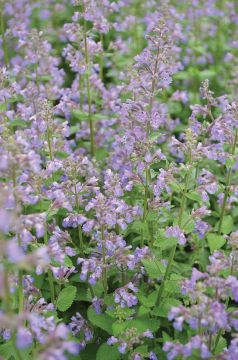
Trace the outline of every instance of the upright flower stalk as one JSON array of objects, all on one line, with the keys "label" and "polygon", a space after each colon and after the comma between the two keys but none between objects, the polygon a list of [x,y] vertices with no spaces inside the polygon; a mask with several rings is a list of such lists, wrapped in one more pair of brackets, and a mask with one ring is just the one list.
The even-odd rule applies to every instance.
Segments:
[{"label": "upright flower stalk", "polygon": [[[53,277],[52,272],[49,268],[47,273],[48,275],[48,280],[50,295],[52,304],[56,303],[55,302],[55,290]],[[48,233],[47,224],[45,221],[44,236],[44,242],[47,247],[49,243],[48,238]]]},{"label": "upright flower stalk", "polygon": [[[218,228],[218,232],[220,235],[222,228],[222,226],[226,209],[227,204],[227,200],[229,195],[231,180],[232,175],[233,165],[230,165],[228,170],[226,178],[225,187],[225,191],[223,200],[221,208],[220,218]],[[230,155],[231,153],[232,158],[234,157],[236,149],[238,137],[238,130],[236,127],[234,137]]]},{"label": "upright flower stalk", "polygon": [[5,33],[4,15],[3,10],[3,2],[4,1],[0,0],[0,32],[2,39],[2,47],[4,55],[4,61],[7,68],[9,65],[9,57],[7,43]]},{"label": "upright flower stalk", "polygon": [[91,155],[95,157],[95,149],[94,132],[94,128],[92,114],[92,101],[91,96],[90,77],[90,63],[88,47],[87,38],[87,23],[85,19],[84,20],[84,35],[83,33],[84,39],[84,48],[85,56],[86,70],[85,74],[86,80],[87,96],[88,106],[88,118],[90,130],[90,143]]},{"label": "upright flower stalk", "polygon": [[[82,229],[80,223],[78,226],[78,233],[80,250],[82,253],[82,255],[84,251],[83,238]],[[77,213],[80,214],[79,202],[78,198],[77,189],[77,184],[75,184],[74,187],[75,198],[76,204]]]},{"label": "upright flower stalk", "polygon": [[[19,269],[18,272],[18,311],[20,314],[23,310],[24,306],[23,284],[23,273],[22,269]],[[14,164],[13,166],[12,173],[13,185],[14,199],[15,199],[16,209],[18,206],[18,202],[16,188],[17,184],[16,173],[16,169]],[[17,242],[20,249],[22,245],[20,237],[18,230],[16,236],[17,238]]]},{"label": "upright flower stalk", "polygon": [[103,268],[102,278],[103,280],[104,296],[108,295],[107,294],[108,289],[107,278],[107,269],[106,256],[105,239],[104,231],[104,226],[102,226],[101,229],[101,234],[102,246],[102,250]]},{"label": "upright flower stalk", "polygon": [[[174,259],[176,252],[176,250],[178,243],[175,244],[170,251],[170,253],[167,266],[166,265],[166,270],[159,288],[158,294],[156,302],[156,306],[159,306],[161,302],[166,282],[170,275]],[[188,164],[189,168],[186,173],[185,178],[185,184],[181,199],[180,207],[178,217],[178,225],[180,229],[182,226],[183,217],[186,206],[186,196],[188,189],[189,185],[190,173],[190,168],[192,160],[191,155],[191,151],[190,149],[188,156]]]}]

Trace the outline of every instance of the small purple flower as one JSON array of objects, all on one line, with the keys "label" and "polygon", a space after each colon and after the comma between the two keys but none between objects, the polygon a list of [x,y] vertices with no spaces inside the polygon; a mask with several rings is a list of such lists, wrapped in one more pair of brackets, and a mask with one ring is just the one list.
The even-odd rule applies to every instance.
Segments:
[{"label": "small purple flower", "polygon": [[134,285],[132,282],[129,283],[123,287],[116,290],[114,294],[114,299],[115,303],[120,304],[120,305],[122,308],[127,307],[132,307],[136,305],[138,301],[137,297],[134,295],[138,290]]},{"label": "small purple flower", "polygon": [[152,350],[149,354],[149,359],[152,360],[158,360],[157,356],[156,355]]},{"label": "small purple flower", "polygon": [[125,354],[126,352],[127,347],[127,343],[123,342],[118,346],[118,349],[121,354]]},{"label": "small purple flower", "polygon": [[153,339],[154,337],[151,331],[149,330],[147,330],[141,334],[142,336],[148,338]]},{"label": "small purple flower", "polygon": [[178,225],[174,226],[172,226],[167,228],[166,231],[166,236],[169,237],[173,237],[177,239],[178,239],[178,243],[181,245],[184,245],[186,242],[186,238],[184,234],[181,229],[180,229]]},{"label": "small purple flower", "polygon": [[33,341],[33,337],[31,332],[26,328],[24,327],[20,327],[17,331],[17,338],[16,342],[17,346],[19,349],[23,349],[31,345]]},{"label": "small purple flower", "polygon": [[109,345],[113,345],[117,343],[119,342],[117,341],[119,341],[116,337],[112,336],[107,340],[107,344]]}]

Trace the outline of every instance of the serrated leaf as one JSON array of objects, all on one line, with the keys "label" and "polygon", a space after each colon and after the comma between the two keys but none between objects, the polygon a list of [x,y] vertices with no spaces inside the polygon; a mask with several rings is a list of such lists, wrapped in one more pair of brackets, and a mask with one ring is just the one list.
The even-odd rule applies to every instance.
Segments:
[{"label": "serrated leaf", "polygon": [[91,296],[89,299],[88,294],[88,290],[89,290],[85,284],[83,284],[79,283],[78,285],[77,283],[77,293],[75,299],[75,301],[80,301],[91,302]]},{"label": "serrated leaf", "polygon": [[16,127],[14,126],[25,128],[23,127],[27,127],[27,125],[26,121],[24,121],[20,119],[15,119],[11,121],[10,124],[11,127]]},{"label": "serrated leaf", "polygon": [[113,334],[113,335],[117,337],[118,336],[122,333],[124,332],[127,327],[127,321],[121,322],[122,321],[117,321],[115,322],[114,322],[112,326]]},{"label": "serrated leaf", "polygon": [[[0,356],[5,360],[16,358],[18,358],[12,342],[11,340],[5,343],[0,345]],[[25,360],[30,359],[30,355],[29,355],[31,351],[31,347],[27,347],[29,348],[23,349],[21,350],[21,354],[22,356]]]},{"label": "serrated leaf", "polygon": [[153,332],[157,331],[160,326],[160,321],[157,319],[153,319],[149,318],[146,316],[147,317],[136,318],[138,319],[121,322],[118,321],[113,324],[113,335],[117,337],[118,336],[123,333],[126,329],[130,329],[133,328],[137,329],[138,334],[140,334],[145,331],[147,330],[151,330]]},{"label": "serrated leaf", "polygon": [[70,268],[73,267],[73,263],[69,256],[65,255],[64,264],[65,266]]},{"label": "serrated leaf", "polygon": [[[187,234],[191,233],[194,229],[194,221],[188,213],[184,212],[183,211],[182,222],[180,227],[184,230],[182,231],[186,234]],[[178,225],[178,218],[175,218],[173,224],[174,225]]]},{"label": "serrated leaf", "polygon": [[187,192],[186,197],[194,201],[201,203],[202,199],[200,194],[198,192],[192,191],[188,193]]},{"label": "serrated leaf", "polygon": [[75,117],[76,117],[78,121],[84,121],[88,120],[88,114],[89,113],[78,110],[73,110],[72,112]]},{"label": "serrated leaf", "polygon": [[147,222],[139,221],[141,220],[137,220],[130,224],[129,228],[128,226],[128,231],[130,232],[134,232],[140,234],[143,232],[145,234],[149,234],[148,227],[148,226]]},{"label": "serrated leaf", "polygon": [[10,357],[15,355],[15,353],[13,347],[12,341],[10,341],[5,343],[0,346],[0,355],[4,358],[2,359],[8,360]]},{"label": "serrated leaf", "polygon": [[232,232],[234,223],[233,224],[233,219],[231,215],[228,215],[224,217],[222,222],[221,231],[224,234],[230,234],[228,233]]},{"label": "serrated leaf", "polygon": [[216,355],[222,352],[224,349],[225,348],[227,347],[227,342],[225,338],[221,337],[220,338],[216,347],[215,354]]},{"label": "serrated leaf", "polygon": [[120,359],[120,354],[116,346],[110,346],[106,344],[102,344],[99,348],[96,355],[96,360],[107,360],[105,359],[115,360]]},{"label": "serrated leaf", "polygon": [[[123,313],[120,313],[120,319],[126,319],[134,315],[135,314],[135,310],[133,309],[127,308],[123,308]],[[106,313],[111,317],[115,319],[118,319],[118,313],[117,309],[110,309],[112,310],[107,310]]]},{"label": "serrated leaf", "polygon": [[143,259],[142,262],[144,266],[146,271],[150,278],[152,278],[156,279],[160,277],[165,271],[165,267],[158,261],[151,259]]},{"label": "serrated leaf", "polygon": [[68,286],[62,290],[59,294],[57,301],[57,306],[58,310],[63,311],[61,312],[65,311],[70,308],[72,304],[76,297],[77,289],[75,286]]},{"label": "serrated leaf", "polygon": [[208,244],[210,249],[211,253],[215,251],[216,250],[220,249],[226,242],[226,241],[223,236],[211,233],[207,235]]},{"label": "serrated leaf", "polygon": [[90,306],[88,309],[87,313],[88,319],[92,324],[102,329],[108,333],[108,334],[112,335],[113,331],[112,330],[112,326],[114,322],[114,320],[107,314],[97,314],[94,309]]},{"label": "serrated leaf", "polygon": [[167,280],[165,283],[165,291],[171,294],[180,294],[181,291],[179,281],[177,280]]},{"label": "serrated leaf", "polygon": [[169,185],[172,190],[179,193],[183,190],[181,185],[175,182],[170,182]]},{"label": "serrated leaf", "polygon": [[164,331],[162,332],[163,342],[172,341],[173,339]]},{"label": "serrated leaf", "polygon": [[150,313],[151,309],[148,307],[142,305],[142,306],[139,307],[137,314],[138,317],[148,315]]},{"label": "serrated leaf", "polygon": [[155,306],[157,298],[158,293],[159,292],[155,291],[153,292],[147,296],[145,296],[142,294],[138,294],[138,298],[139,300],[146,308]]},{"label": "serrated leaf", "polygon": [[167,318],[169,312],[173,306],[177,306],[181,305],[181,302],[179,300],[172,298],[164,298],[159,307],[155,308],[153,312],[154,315]]},{"label": "serrated leaf", "polygon": [[164,231],[159,231],[156,239],[154,243],[155,246],[160,248],[161,250],[165,250],[169,249],[178,243],[176,238],[169,238],[165,236]]},{"label": "serrated leaf", "polygon": [[144,356],[145,357],[147,357],[148,353],[148,345],[141,345],[135,348],[135,352],[140,354]]}]

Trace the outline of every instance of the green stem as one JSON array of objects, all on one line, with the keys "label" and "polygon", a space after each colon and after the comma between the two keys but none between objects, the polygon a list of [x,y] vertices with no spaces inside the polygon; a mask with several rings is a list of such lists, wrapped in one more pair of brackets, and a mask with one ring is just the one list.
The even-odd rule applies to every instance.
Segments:
[{"label": "green stem", "polygon": [[209,335],[208,346],[210,352],[212,348],[212,333],[210,333]]},{"label": "green stem", "polygon": [[36,83],[37,87],[38,95],[40,95],[40,87],[39,74],[39,70],[38,72],[39,66],[37,62],[35,65],[35,69]]},{"label": "green stem", "polygon": [[[227,174],[225,186],[225,192],[221,210],[220,221],[219,220],[218,233],[220,234],[225,213],[227,202],[228,197],[229,193],[229,189],[231,181],[232,170],[233,166],[230,166]],[[236,146],[238,138],[238,131],[236,128],[235,134],[234,141],[232,146],[231,155],[234,156],[236,148]]]},{"label": "green stem", "polygon": [[2,45],[4,56],[4,61],[7,68],[9,65],[9,56],[7,46],[5,34],[4,18],[3,13],[3,7],[1,3],[0,1],[0,31],[2,39]]},{"label": "green stem", "polygon": [[108,288],[107,281],[107,276],[106,259],[106,254],[105,243],[104,230],[104,226],[102,226],[101,229],[102,246],[102,250],[103,264],[103,280],[104,296],[108,295],[107,294],[107,290]]},{"label": "green stem", "polygon": [[[156,304],[157,306],[160,304],[164,290],[165,284],[170,274],[177,247],[177,242],[172,248],[170,254],[167,267],[162,281],[159,290]],[[186,201],[186,195],[188,187],[190,174],[189,175],[189,170],[186,175],[185,186],[185,188],[182,195],[181,204],[179,214],[178,222],[178,226],[181,227],[183,218],[183,214],[185,209]],[[191,161],[191,157],[189,160],[189,164]]]},{"label": "green stem", "polygon": [[3,277],[4,287],[5,303],[5,309],[6,313],[11,313],[11,305],[10,307],[11,302],[9,286],[8,276],[8,272],[7,267],[5,267]]},{"label": "green stem", "polygon": [[[83,240],[82,229],[80,225],[78,225],[78,233],[80,244],[80,249],[83,254],[84,249],[83,242]],[[75,183],[74,189],[75,193],[75,198],[77,211],[78,215],[80,213],[79,202],[77,192],[77,188]]]},{"label": "green stem", "polygon": [[49,151],[49,155],[51,162],[54,158],[54,157],[53,153],[51,139],[52,141],[51,136],[51,132],[48,126],[47,127],[47,140]]},{"label": "green stem", "polygon": [[123,287],[126,283],[126,275],[125,270],[122,265],[121,270],[121,279],[122,285]]},{"label": "green stem", "polygon": [[[156,81],[155,75],[156,75],[158,68],[158,63],[160,50],[158,47],[156,57],[153,74],[153,79],[151,85],[151,89],[149,102],[148,115],[148,119],[147,124],[146,133],[147,141],[149,138],[151,129],[150,125],[150,121],[152,117],[153,104],[155,95]],[[144,198],[143,220],[144,223],[146,220],[146,216],[148,212],[148,199],[150,194],[149,187],[151,181],[151,177],[150,168],[146,169],[146,180]],[[141,239],[141,246],[144,246],[144,234],[142,230]]]},{"label": "green stem", "polygon": [[102,53],[101,51],[100,56],[99,62],[100,68],[100,78],[102,82],[103,80],[103,66],[104,58],[103,60],[104,48],[104,42],[103,33],[100,32],[100,40],[102,49]]},{"label": "green stem", "polygon": [[[54,305],[55,299],[55,293],[54,286],[53,277],[52,273],[50,269],[48,269],[48,280],[50,292],[51,297],[51,301]],[[48,239],[47,224],[45,223],[44,240],[45,245],[48,245]]]},{"label": "green stem", "polygon": [[[23,271],[20,269],[19,268],[18,275],[18,312],[21,313],[23,311],[24,307],[24,303],[23,286]],[[19,236],[18,237],[19,239]]]},{"label": "green stem", "polygon": [[150,170],[148,169],[146,169],[146,182],[145,186],[144,201],[143,217],[143,221],[145,221],[147,213],[148,208],[148,204],[149,188],[149,174]]},{"label": "green stem", "polygon": [[86,78],[86,84],[88,103],[88,118],[90,130],[90,137],[91,155],[93,156],[95,155],[95,151],[94,134],[94,130],[92,116],[92,101],[91,97],[90,80],[90,69],[89,56],[87,40],[87,26],[85,18],[84,20],[84,48],[85,52],[86,72],[85,74]]},{"label": "green stem", "polygon": [[[222,330],[221,328],[218,332],[215,342],[215,343],[213,350],[213,354],[216,351],[220,338],[222,335]],[[231,277],[233,274],[235,262],[235,259],[233,255],[232,260],[230,272]],[[227,297],[225,304],[225,308],[227,308],[229,303],[229,297]]]},{"label": "green stem", "polygon": [[[22,269],[18,269],[18,310],[20,314],[23,310],[24,306],[23,285],[23,273]],[[17,179],[16,181],[17,176],[16,175],[16,170],[14,166],[12,170],[12,175],[14,191],[14,196],[16,204],[17,204],[17,196],[15,191],[17,184]],[[18,246],[21,247],[21,241],[19,233],[16,233],[17,240],[18,242]]]},{"label": "green stem", "polygon": [[[4,296],[4,305],[6,314],[12,314],[11,303],[11,298],[10,294],[9,283],[8,275],[7,264],[6,267],[4,269],[3,278]],[[14,348],[17,359],[18,360],[23,360],[23,359],[19,350],[16,345],[16,333],[14,330],[14,338],[12,342],[13,344],[13,348]]]},{"label": "green stem", "polygon": [[84,87],[83,80],[83,76],[80,76],[79,85],[79,93],[80,91],[79,97],[80,111],[84,110],[83,109],[84,96],[83,95],[83,85]]},{"label": "green stem", "polygon": [[172,265],[176,250],[177,244],[172,247],[169,258],[167,267],[166,268],[165,274],[162,281],[160,286],[156,303],[156,306],[159,306],[162,298],[162,296],[164,289],[167,278],[168,278],[171,271]]},{"label": "green stem", "polygon": [[24,360],[24,359],[21,354],[19,349],[17,348],[16,341],[16,333],[14,336],[13,346],[15,351],[15,354],[17,358],[17,360]]},{"label": "green stem", "polygon": [[[144,195],[144,200],[143,213],[143,217],[142,219],[144,223],[146,222],[146,218],[148,211],[148,207],[149,189],[149,174],[150,170],[148,169],[146,169],[146,181]],[[142,229],[141,236],[141,240],[140,244],[142,248],[144,245],[144,232]]]}]

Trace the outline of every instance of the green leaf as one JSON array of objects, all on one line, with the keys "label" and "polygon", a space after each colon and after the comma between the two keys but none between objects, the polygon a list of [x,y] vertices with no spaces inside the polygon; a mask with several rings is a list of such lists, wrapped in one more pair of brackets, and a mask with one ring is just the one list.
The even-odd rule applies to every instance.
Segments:
[{"label": "green leaf", "polygon": [[224,217],[222,222],[221,231],[224,234],[230,234],[228,233],[232,232],[234,223],[233,224],[233,219],[231,215],[228,215]]},{"label": "green leaf", "polygon": [[211,253],[215,251],[216,250],[220,249],[226,242],[226,241],[223,236],[211,233],[207,235],[208,244],[210,249]]},{"label": "green leaf", "polygon": [[137,220],[135,221],[129,225],[128,230],[127,232],[129,233],[130,232],[134,232],[138,234],[141,234],[143,231],[143,233],[148,235],[149,233],[148,226],[147,222],[139,221],[141,220]]},{"label": "green leaf", "polygon": [[222,352],[224,349],[225,348],[227,347],[227,342],[225,338],[221,337],[220,338],[215,351],[215,355],[216,355]]},{"label": "green leaf", "polygon": [[[188,213],[184,212],[183,213],[182,218],[182,222],[180,227],[182,228],[186,235],[192,232],[194,228],[194,221]],[[175,218],[173,224],[174,225],[178,225],[178,218]]]},{"label": "green leaf", "polygon": [[112,318],[125,320],[126,319],[133,316],[135,314],[135,310],[133,309],[127,308],[123,308],[117,307],[115,308],[110,310],[106,310],[106,313]]},{"label": "green leaf", "polygon": [[200,249],[199,250],[197,256],[199,262],[202,267],[202,271],[206,272],[206,268],[209,263],[209,254],[210,256],[208,249],[206,248],[202,248]]},{"label": "green leaf", "polygon": [[61,312],[65,311],[70,308],[72,304],[76,297],[77,288],[74,286],[67,286],[60,292],[57,301],[57,307]]},{"label": "green leaf", "polygon": [[160,277],[165,271],[165,268],[159,261],[150,259],[143,259],[142,262],[144,266],[146,271],[150,278],[152,278],[156,279]]},{"label": "green leaf", "polygon": [[141,317],[139,316],[144,316],[150,313],[151,310],[149,306],[148,308],[149,305],[146,306],[148,307],[141,305],[143,306],[140,306],[138,310],[137,315],[137,316]]},{"label": "green leaf", "polygon": [[96,360],[107,360],[105,359],[115,360],[120,359],[120,354],[116,346],[110,346],[106,344],[102,344],[99,348],[96,355]]},{"label": "green leaf", "polygon": [[74,125],[70,127],[70,135],[73,135],[79,131],[79,127],[78,124],[76,125]]},{"label": "green leaf", "polygon": [[179,193],[182,192],[183,189],[181,185],[175,182],[170,182],[169,185],[172,190]]},{"label": "green leaf", "polygon": [[73,267],[73,263],[69,256],[66,255],[64,261],[64,265],[68,267]]},{"label": "green leaf", "polygon": [[[13,359],[13,357],[17,359],[18,359],[15,349],[11,340],[10,340],[0,346],[0,355],[4,360]],[[28,348],[21,350],[21,354],[24,359],[25,360],[30,359],[30,355],[29,355],[31,351],[31,347],[28,347]]]},{"label": "green leaf", "polygon": [[157,291],[153,291],[152,293],[146,296],[142,294],[139,293],[138,296],[138,298],[143,305],[147,308],[150,307],[148,308],[155,306],[158,294],[158,292]]},{"label": "green leaf", "polygon": [[144,356],[145,357],[147,357],[148,353],[148,346],[146,345],[141,345],[135,348],[135,352],[140,354]]},{"label": "green leaf", "polygon": [[200,194],[199,193],[195,191],[192,191],[188,193],[187,192],[186,197],[194,201],[201,203],[202,199]]},{"label": "green leaf", "polygon": [[164,331],[162,332],[163,342],[172,341],[173,340],[170,336],[169,334],[168,334]]},{"label": "green leaf", "polygon": [[148,330],[152,330],[150,331],[154,332],[158,330],[160,326],[160,321],[157,319],[152,319],[147,317],[149,316],[145,316],[143,317],[135,319],[137,320],[133,320],[122,322],[118,321],[113,324],[113,335],[117,337],[124,333],[126,329],[130,329],[133,328],[137,329],[138,334],[140,334],[145,331]]},{"label": "green leaf", "polygon": [[15,119],[11,121],[10,124],[11,127],[16,127],[14,126],[25,128],[23,127],[27,127],[27,125],[26,121],[24,121],[20,119]]},{"label": "green leaf", "polygon": [[111,335],[113,333],[112,330],[112,326],[114,322],[114,321],[109,315],[105,314],[97,314],[94,309],[90,306],[88,309],[87,313],[88,319],[92,324],[102,329]]},{"label": "green leaf", "polygon": [[[73,114],[78,121],[85,121],[89,120],[89,114],[86,112],[85,112],[78,110],[73,110]],[[90,116],[93,121],[98,121],[102,120],[111,119],[112,117],[105,114],[91,114],[91,116]]]},{"label": "green leaf", "polygon": [[4,358],[2,359],[8,360],[11,356],[15,356],[15,350],[14,352],[12,341],[10,341],[5,343],[0,346],[0,355]]},{"label": "green leaf", "polygon": [[73,110],[72,113],[77,119],[79,121],[86,121],[88,118],[88,114],[89,113],[78,110]]},{"label": "green leaf", "polygon": [[204,71],[200,71],[199,74],[199,79],[202,80],[209,79],[216,76],[217,75],[215,71],[213,70],[202,70]]},{"label": "green leaf", "polygon": [[177,239],[172,237],[166,237],[164,231],[159,230],[157,233],[157,237],[154,243],[155,246],[160,248],[161,250],[165,250],[169,249],[175,245],[177,244]]},{"label": "green leaf", "polygon": [[167,318],[169,312],[173,306],[177,306],[181,305],[181,302],[179,300],[172,298],[164,298],[159,307],[155,308],[153,312],[154,315]]},{"label": "green leaf", "polygon": [[181,291],[179,281],[177,280],[166,280],[165,285],[165,291],[169,293],[170,294],[180,294]]},{"label": "green leaf", "polygon": [[79,301],[90,302],[91,296],[89,299],[88,294],[88,289],[86,285],[84,284],[78,283],[77,286],[77,293],[75,299],[75,301]]}]

